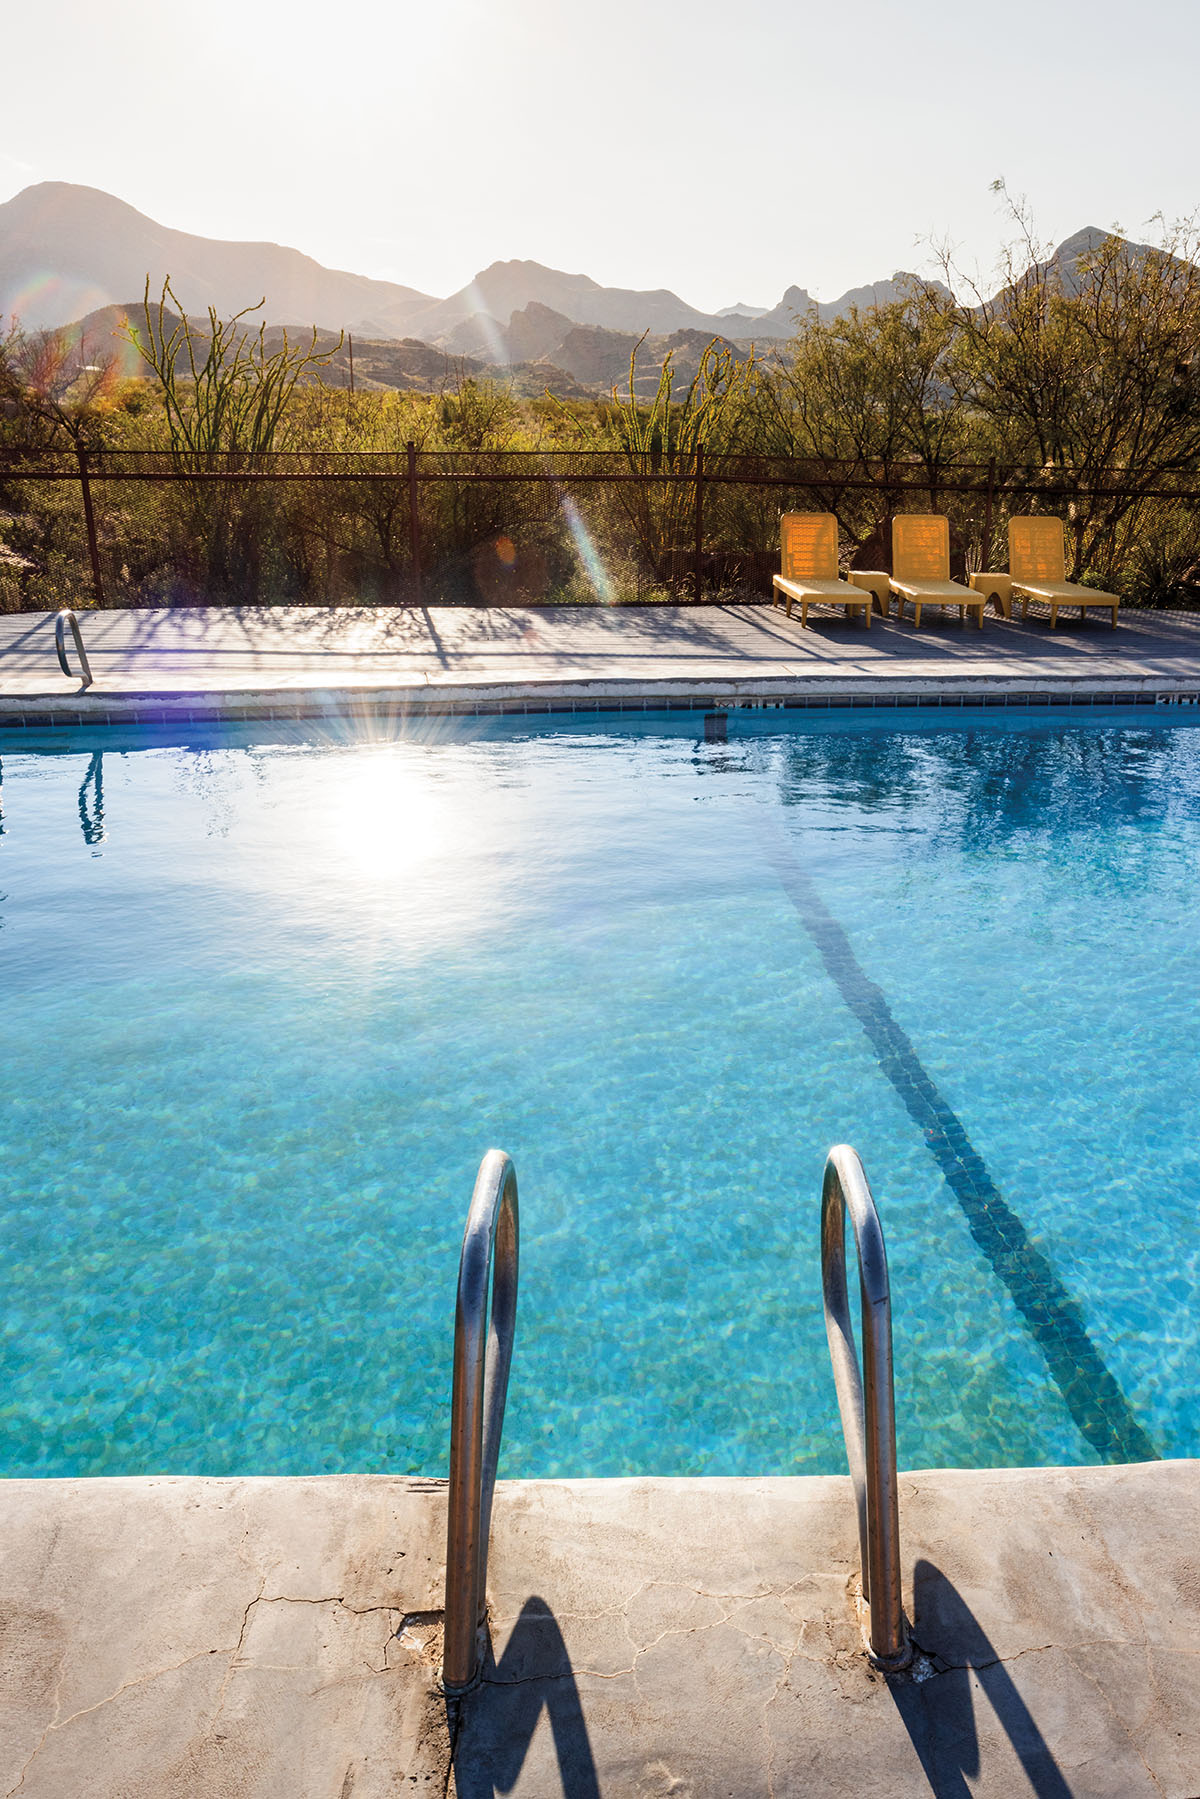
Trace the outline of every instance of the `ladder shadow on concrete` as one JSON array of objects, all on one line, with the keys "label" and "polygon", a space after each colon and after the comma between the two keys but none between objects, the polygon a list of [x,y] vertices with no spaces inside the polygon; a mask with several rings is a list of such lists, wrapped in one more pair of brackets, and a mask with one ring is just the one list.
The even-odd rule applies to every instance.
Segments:
[{"label": "ladder shadow on concrete", "polygon": [[983,1759],[972,1687],[977,1684],[1018,1759],[1037,1799],[1072,1799],[1072,1794],[1036,1722],[1000,1656],[960,1592],[935,1564],[920,1559],[914,1567],[914,1644],[919,1652],[912,1673],[888,1679],[889,1690],[936,1799],[973,1799]]},{"label": "ladder shadow on concrete", "polygon": [[489,1641],[480,1683],[460,1699],[449,1701],[455,1799],[488,1799],[511,1792],[518,1780],[543,1711],[547,1711],[564,1799],[601,1799],[597,1771],[569,1654],[556,1618],[545,1600],[533,1595],[525,1603],[497,1664]]}]

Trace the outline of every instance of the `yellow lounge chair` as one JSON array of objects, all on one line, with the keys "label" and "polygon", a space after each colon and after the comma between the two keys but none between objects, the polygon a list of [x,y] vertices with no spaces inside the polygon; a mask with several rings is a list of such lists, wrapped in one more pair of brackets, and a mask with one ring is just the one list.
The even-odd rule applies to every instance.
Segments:
[{"label": "yellow lounge chair", "polygon": [[1061,518],[1044,515],[1017,515],[1009,519],[1009,561],[1013,596],[1022,599],[1022,619],[1026,618],[1030,599],[1042,601],[1049,606],[1051,629],[1055,628],[1060,605],[1079,605],[1081,620],[1089,607],[1110,610],[1112,628],[1116,628],[1119,602],[1117,595],[1066,580],[1063,524]]},{"label": "yellow lounge chair", "polygon": [[773,577],[772,603],[777,606],[781,594],[786,602],[786,612],[790,618],[793,601],[800,602],[802,629],[807,626],[807,612],[810,604],[842,605],[848,614],[862,610],[869,628],[871,621],[872,593],[840,578],[838,562],[838,529],[836,516],[826,513],[784,513],[780,520],[781,572]]},{"label": "yellow lounge chair", "polygon": [[903,618],[905,600],[911,602],[914,609],[914,627],[919,628],[923,606],[957,606],[964,622],[968,609],[976,614],[978,627],[982,629],[986,597],[949,579],[949,526],[947,518],[941,515],[897,514],[892,521],[892,572],[890,585],[898,600],[898,615]]}]

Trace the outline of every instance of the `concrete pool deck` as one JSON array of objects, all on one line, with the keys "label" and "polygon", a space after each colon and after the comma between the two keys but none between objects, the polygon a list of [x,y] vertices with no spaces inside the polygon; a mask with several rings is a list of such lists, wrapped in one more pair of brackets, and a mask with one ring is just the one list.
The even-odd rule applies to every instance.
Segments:
[{"label": "concrete pool deck", "polygon": [[471,1799],[512,1792],[521,1798],[844,1799],[865,1795],[1196,1799],[1200,1786],[1200,1464],[1180,1461],[1107,1468],[911,1473],[900,1480],[906,1606],[920,1651],[911,1675],[883,1679],[865,1658],[855,1603],[856,1537],[849,1483],[844,1478],[502,1482],[497,1489],[489,1582],[492,1652],[482,1684],[450,1713],[438,1692],[445,1500],[442,1482],[358,1475],[303,1479],[12,1481],[0,1488],[5,1678],[0,1694],[0,1792],[30,1799],[380,1799],[403,1791]]},{"label": "concrete pool deck", "polygon": [[357,704],[411,712],[576,709],[612,707],[963,703],[1003,704],[1195,702],[1200,695],[1200,615],[1128,611],[1118,626],[1064,619],[1053,634],[1043,618],[1022,623],[989,616],[983,631],[934,616],[916,633],[911,624],[877,618],[870,629],[823,616],[807,630],[768,603],[742,605],[508,608],[229,608],[88,612],[79,615],[95,681],[89,690],[58,670],[51,613],[0,616],[0,725],[259,716],[334,710]]}]

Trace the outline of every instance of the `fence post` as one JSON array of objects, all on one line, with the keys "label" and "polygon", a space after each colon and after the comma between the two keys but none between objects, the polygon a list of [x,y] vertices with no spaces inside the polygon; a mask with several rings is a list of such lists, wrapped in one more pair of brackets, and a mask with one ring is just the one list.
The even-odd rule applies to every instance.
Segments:
[{"label": "fence post", "polygon": [[694,575],[695,597],[697,602],[701,599],[702,571],[704,452],[702,443],[696,448],[695,471],[695,520]]},{"label": "fence post", "polygon": [[985,513],[984,537],[982,565],[986,572],[991,553],[991,543],[993,519],[993,501],[996,459],[993,455],[989,461]]},{"label": "fence post", "polygon": [[420,543],[416,449],[415,442],[409,439],[407,446],[411,568],[414,599],[420,599],[421,578],[420,571]]},{"label": "fence post", "polygon": [[96,603],[103,609],[105,601],[95,521],[87,467],[87,452],[80,443],[75,446],[78,460],[90,560]]}]

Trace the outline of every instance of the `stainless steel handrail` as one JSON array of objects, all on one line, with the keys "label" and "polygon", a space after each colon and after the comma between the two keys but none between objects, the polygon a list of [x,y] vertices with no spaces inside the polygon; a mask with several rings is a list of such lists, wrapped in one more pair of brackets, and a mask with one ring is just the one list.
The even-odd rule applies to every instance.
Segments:
[{"label": "stainless steel handrail", "polygon": [[77,614],[72,609],[63,609],[57,613],[55,621],[55,636],[58,661],[64,674],[70,678],[72,674],[67,657],[65,637],[66,626],[70,627],[82,673],[82,681],[85,686],[91,685],[93,680],[92,674],[84,646]]},{"label": "stainless steel handrail", "polygon": [[[449,1478],[442,1685],[448,1695],[463,1693],[475,1682],[480,1668],[479,1627],[484,1613],[490,1521],[515,1327],[518,1285],[519,1219],[516,1173],[508,1155],[490,1149],[481,1162],[466,1225],[460,1261],[455,1327]],[[493,1260],[490,1320],[488,1314],[488,1289]]]},{"label": "stainless steel handrail", "polygon": [[[845,1445],[857,1508],[863,1589],[870,1608],[869,1640],[872,1657],[883,1669],[901,1669],[911,1660],[902,1607],[890,1296],[886,1251],[880,1222],[859,1155],[847,1145],[836,1145],[827,1156],[822,1193],[821,1248],[825,1321]],[[846,1270],[845,1213],[849,1210],[859,1265],[864,1376],[860,1372],[851,1319]]]}]

